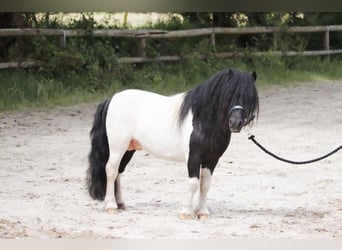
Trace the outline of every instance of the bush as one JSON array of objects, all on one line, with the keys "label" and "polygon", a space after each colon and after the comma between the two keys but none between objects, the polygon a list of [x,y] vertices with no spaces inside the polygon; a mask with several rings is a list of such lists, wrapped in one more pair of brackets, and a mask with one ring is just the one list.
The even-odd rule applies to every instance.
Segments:
[{"label": "bush", "polygon": [[[163,63],[156,63],[136,65],[132,64],[118,64],[118,57],[134,56],[137,45],[137,39],[111,38],[101,38],[92,36],[72,38],[68,38],[64,48],[60,43],[60,38],[39,36],[26,39],[24,43],[17,42],[11,45],[5,54],[10,60],[25,59],[33,59],[41,62],[41,66],[36,69],[22,70],[6,70],[0,72],[0,83],[2,90],[0,94],[0,110],[15,109],[25,107],[50,107],[56,105],[67,105],[87,101],[94,101],[109,97],[115,92],[127,88],[140,88],[158,92],[164,94],[170,94],[185,91],[200,83],[218,71],[224,68],[233,68],[248,71],[257,70],[259,85],[276,84],[281,84],[285,82],[342,78],[340,55],[330,56],[330,62],[324,57],[311,58],[298,56],[294,57],[284,57],[272,55],[273,43],[269,34],[252,37],[235,36],[216,36],[216,52],[228,51],[245,53],[244,57],[221,59],[214,57],[214,50],[211,46],[209,38],[196,37],[173,40],[163,39],[159,40],[149,39],[147,43],[147,56],[154,57],[162,55],[181,55],[182,61]],[[303,50],[308,46],[306,37],[295,34],[277,34],[277,50]],[[86,13],[81,21],[73,21],[68,27],[88,29],[90,35],[92,29],[98,27],[91,14]],[[160,29],[171,29],[190,28],[189,23],[183,23],[176,18],[167,23],[160,22],[152,27]],[[251,52],[261,50],[270,52],[262,56],[254,56]],[[55,21],[50,21],[45,27],[53,26],[55,28],[64,27]]]}]

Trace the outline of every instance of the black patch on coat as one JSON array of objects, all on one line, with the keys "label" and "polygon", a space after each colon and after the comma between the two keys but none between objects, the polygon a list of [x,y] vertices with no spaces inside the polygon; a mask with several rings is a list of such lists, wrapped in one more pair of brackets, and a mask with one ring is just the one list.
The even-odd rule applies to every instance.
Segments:
[{"label": "black patch on coat", "polygon": [[254,71],[252,74],[230,69],[226,69],[219,72],[207,80],[190,91],[186,92],[179,112],[178,123],[181,128],[183,121],[190,111],[193,113],[193,131],[190,138],[190,150],[188,163],[189,177],[199,177],[200,166],[208,168],[213,172],[218,160],[225,151],[229,144],[231,135],[228,126],[229,115],[231,108],[237,105],[242,106],[244,110],[245,120],[251,119],[255,114],[258,115],[259,105],[258,94],[255,85],[255,81],[257,76]]}]

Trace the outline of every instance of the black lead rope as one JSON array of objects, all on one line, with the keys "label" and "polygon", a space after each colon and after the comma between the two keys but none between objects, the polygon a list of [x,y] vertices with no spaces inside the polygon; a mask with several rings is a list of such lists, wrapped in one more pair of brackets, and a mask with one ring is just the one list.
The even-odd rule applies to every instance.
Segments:
[{"label": "black lead rope", "polygon": [[302,164],[308,164],[322,160],[330,156],[335,153],[341,149],[342,149],[342,145],[337,148],[329,153],[320,157],[311,160],[303,161],[294,161],[285,159],[278,156],[272,153],[265,148],[256,141],[254,135],[250,135],[248,139],[253,141],[256,145],[266,153],[279,160],[287,163],[299,165]]}]

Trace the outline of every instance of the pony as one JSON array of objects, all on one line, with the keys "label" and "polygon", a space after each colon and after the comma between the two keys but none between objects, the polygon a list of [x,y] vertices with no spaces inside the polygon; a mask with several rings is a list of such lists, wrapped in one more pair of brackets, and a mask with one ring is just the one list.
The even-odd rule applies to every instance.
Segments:
[{"label": "pony", "polygon": [[[166,160],[181,161],[187,165],[189,185],[187,196],[178,214],[180,219],[188,219],[192,218],[205,219],[210,215],[206,202],[207,194],[209,190],[212,176],[219,159],[226,150],[230,142],[231,134],[240,132],[242,128],[252,121],[259,112],[259,99],[255,83],[257,76],[256,72],[248,73],[233,69],[224,69],[189,91],[169,96],[164,96],[159,94],[141,90],[133,89],[124,90],[115,94],[98,105],[94,118],[93,126],[90,132],[91,144],[91,150],[88,157],[89,163],[86,180],[89,193],[92,198],[105,202],[105,211],[114,212],[118,209],[125,209],[125,205],[121,191],[120,179],[136,150],[144,150],[155,156]],[[193,208],[192,202],[194,195],[199,190],[198,204]]]}]

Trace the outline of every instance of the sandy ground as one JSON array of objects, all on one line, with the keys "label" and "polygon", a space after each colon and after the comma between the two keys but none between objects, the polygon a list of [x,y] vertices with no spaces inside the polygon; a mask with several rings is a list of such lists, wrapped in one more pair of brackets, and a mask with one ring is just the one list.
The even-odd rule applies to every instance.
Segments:
[{"label": "sandy ground", "polygon": [[78,106],[38,112],[0,113],[0,238],[37,238],[41,239],[62,238],[185,238],[189,239],[208,238],[224,239],[231,238],[342,238],[342,151],[323,161],[309,165],[297,166],[279,162],[265,154],[247,139],[249,133],[255,134],[257,139],[267,147],[284,157],[296,160],[310,159],[327,153],[342,144],[342,82],[306,83],[290,87],[260,91],[260,116],[255,126],[233,136],[230,146],[222,158],[215,172],[208,199],[211,218],[204,221],[193,220],[181,221],[177,216],[187,185],[186,168],[184,164],[160,160],[142,151],[135,155],[122,179],[123,193],[128,209],[115,214],[103,212],[103,203],[90,199],[85,188],[85,177],[87,166],[87,155],[89,151],[89,133],[96,104]]}]

